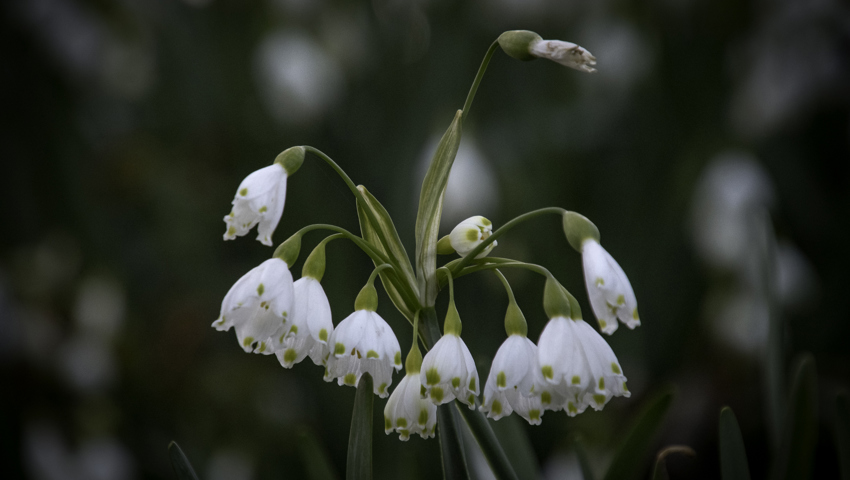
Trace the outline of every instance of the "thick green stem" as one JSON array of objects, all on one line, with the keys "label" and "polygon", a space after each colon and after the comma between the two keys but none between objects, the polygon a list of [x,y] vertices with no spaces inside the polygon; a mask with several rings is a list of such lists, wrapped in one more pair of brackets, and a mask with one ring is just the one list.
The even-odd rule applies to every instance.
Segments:
[{"label": "thick green stem", "polygon": [[458,263],[451,268],[452,274],[456,279],[458,273],[465,267],[474,261],[476,256],[482,252],[494,241],[503,235],[513,227],[523,222],[544,214],[555,214],[563,216],[568,211],[559,207],[546,207],[526,213],[512,219],[494,232],[477,246]]},{"label": "thick green stem", "polygon": [[495,52],[499,47],[498,40],[493,42],[487,51],[483,59],[476,76],[470,89],[463,107],[462,120],[464,120],[467,114],[470,109],[480,83],[492,57]]}]

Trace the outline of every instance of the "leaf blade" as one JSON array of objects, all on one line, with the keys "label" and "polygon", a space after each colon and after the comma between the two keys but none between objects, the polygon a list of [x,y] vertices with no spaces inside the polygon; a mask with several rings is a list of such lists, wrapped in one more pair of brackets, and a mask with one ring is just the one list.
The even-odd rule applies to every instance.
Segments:
[{"label": "leaf blade", "polygon": [[476,409],[472,410],[464,406],[459,406],[458,409],[482,451],[496,478],[500,480],[518,480],[518,477],[513,468],[495,434],[483,413]]},{"label": "leaf blade", "polygon": [[174,440],[168,446],[169,455],[172,467],[178,480],[199,480],[191,464],[179,446]]},{"label": "leaf blade", "polygon": [[748,463],[744,443],[737,420],[731,408],[725,407],[721,410],[719,422],[719,432],[721,475],[721,480],[750,480]]},{"label": "leaf blade", "polygon": [[357,387],[352,415],[351,426],[349,437],[346,471],[346,480],[368,480],[372,478],[372,440],[373,418],[373,381],[370,373],[363,373]]},{"label": "leaf blade", "polygon": [[795,364],[791,394],[787,406],[780,450],[773,468],[773,478],[782,479],[795,479],[810,478],[812,470],[817,436],[817,382],[814,358],[809,353],[799,356]]},{"label": "leaf blade", "polygon": [[438,435],[440,446],[444,480],[465,480],[470,478],[463,448],[463,443],[460,430],[461,424],[456,404],[452,402],[438,406],[437,412],[438,418]]},{"label": "leaf blade", "polygon": [[652,439],[661,425],[672,402],[674,395],[672,389],[662,393],[648,403],[619,448],[604,478],[606,480],[624,480],[636,478],[643,470],[634,468],[638,465],[644,465],[644,459],[650,448]]}]

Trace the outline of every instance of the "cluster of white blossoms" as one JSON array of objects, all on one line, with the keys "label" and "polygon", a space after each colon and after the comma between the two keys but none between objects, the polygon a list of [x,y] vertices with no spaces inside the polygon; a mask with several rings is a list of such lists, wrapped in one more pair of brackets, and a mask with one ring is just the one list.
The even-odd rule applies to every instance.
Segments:
[{"label": "cluster of white blossoms", "polygon": [[[491,221],[481,216],[469,217],[438,241],[436,232],[445,185],[426,175],[420,206],[430,217],[417,224],[417,270],[415,274],[387,212],[364,187],[357,187],[331,159],[312,147],[293,147],[280,154],[272,165],[253,172],[238,187],[231,213],[226,216],[226,240],[245,235],[256,225],[260,242],[267,246],[283,212],[287,179],[299,169],[308,151],[324,160],[338,172],[357,198],[362,237],[331,225],[312,225],[299,230],[277,248],[273,257],[245,274],[230,289],[222,302],[220,316],[212,325],[219,330],[234,328],[240,346],[247,352],[274,355],[286,369],[308,358],[323,368],[325,381],[358,387],[364,374],[371,376],[374,394],[388,399],[384,412],[386,433],[396,431],[404,441],[414,432],[427,439],[435,435],[438,406],[455,400],[496,420],[515,412],[532,424],[539,424],[546,410],[561,411],[572,417],[591,407],[600,411],[613,396],[630,396],[621,365],[613,351],[597,330],[582,319],[578,301],[542,266],[489,256],[503,233],[520,222],[544,213],[560,214],[568,243],[582,255],[585,282],[590,303],[602,332],[611,335],[621,322],[631,329],[640,325],[635,294],[623,270],[599,242],[599,230],[584,216],[558,208],[545,208],[517,217],[495,232]],[[476,362],[461,336],[462,324],[454,301],[453,278],[484,270],[492,270],[503,283],[509,300],[505,318],[506,339],[495,354],[482,394]],[[325,270],[325,245],[338,237],[352,241],[377,264],[354,303],[354,311],[334,327],[330,305],[320,282]],[[568,42],[543,40],[533,32],[515,31],[500,35],[498,43],[507,54],[519,59],[548,58],[584,72],[594,72],[595,58],[583,48]],[[543,305],[549,320],[536,344],[528,338],[526,320],[501,269],[524,268],[545,276]],[[378,298],[374,283],[378,276],[393,304],[414,324],[414,339],[405,363],[405,375],[390,395],[393,374],[402,368],[401,348],[393,329],[377,312]],[[417,342],[427,340],[417,327],[421,316],[426,315],[431,323],[423,331],[439,333],[433,304],[441,283],[449,285],[450,298],[442,335],[427,339],[429,350],[423,359]],[[299,255],[303,233],[317,228],[336,232],[319,243],[305,261],[301,278],[294,282],[290,269]],[[453,130],[462,115],[458,112],[435,157],[455,154],[460,136]],[[436,269],[436,254],[461,256]],[[425,186],[433,186],[435,193],[427,194]],[[449,169],[439,170],[446,181]]]}]

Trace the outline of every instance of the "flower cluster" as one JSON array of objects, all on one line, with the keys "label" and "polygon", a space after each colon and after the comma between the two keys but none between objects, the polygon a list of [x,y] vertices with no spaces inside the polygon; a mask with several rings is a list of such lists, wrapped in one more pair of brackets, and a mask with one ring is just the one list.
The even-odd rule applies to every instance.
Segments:
[{"label": "flower cluster", "polygon": [[[293,147],[280,154],[272,165],[250,174],[238,187],[231,213],[226,216],[226,240],[241,236],[257,225],[259,242],[268,245],[283,212],[287,178],[297,171],[308,152],[326,162],[341,176],[356,198],[362,235],[358,236],[336,226],[319,224],[302,228],[277,248],[273,256],[240,278],[224,297],[219,318],[212,325],[219,330],[234,328],[239,345],[247,352],[275,355],[282,366],[289,369],[309,356],[313,363],[324,368],[324,380],[358,388],[364,375],[371,377],[374,395],[388,398],[384,412],[386,432],[396,431],[404,441],[414,432],[427,439],[435,435],[438,406],[455,400],[496,420],[515,412],[532,424],[539,424],[545,411],[562,411],[573,417],[590,407],[600,411],[613,396],[630,397],[621,365],[613,351],[597,330],[583,320],[578,302],[547,270],[539,265],[489,256],[507,230],[528,219],[547,213],[560,215],[568,243],[582,255],[585,283],[590,303],[602,332],[611,335],[622,321],[630,330],[640,325],[635,294],[623,270],[601,245],[598,230],[587,218],[552,206],[519,216],[495,231],[489,219],[476,215],[463,221],[438,241],[437,230],[448,173],[458,147],[464,112],[459,111],[440,143],[423,184],[416,227],[417,244],[415,273],[387,211],[363,186],[357,187],[334,161],[313,147]],[[482,393],[476,362],[462,337],[462,324],[454,299],[453,278],[485,270],[491,270],[504,285],[508,300],[504,324],[507,337],[495,353]],[[334,327],[329,301],[321,284],[327,243],[337,238],[351,240],[377,265],[354,302],[354,310]],[[496,44],[513,57],[522,59],[547,58],[576,69],[592,73],[596,58],[580,46],[566,42],[543,40],[533,32],[515,31],[502,34]],[[524,268],[544,276],[543,307],[549,319],[536,345],[527,335],[527,322],[501,269]],[[399,312],[413,324],[413,341],[404,365],[405,375],[390,395],[393,374],[402,368],[401,348],[392,327],[377,312],[378,298],[374,283],[377,277]],[[303,234],[318,228],[335,232],[320,242],[304,262],[301,278],[294,282],[290,269],[299,256]],[[447,285],[450,297],[441,337],[434,312],[435,296]],[[436,255],[456,254],[460,257],[436,268]],[[420,339],[429,349],[423,359],[418,346]],[[431,323],[419,330],[421,316]]]}]

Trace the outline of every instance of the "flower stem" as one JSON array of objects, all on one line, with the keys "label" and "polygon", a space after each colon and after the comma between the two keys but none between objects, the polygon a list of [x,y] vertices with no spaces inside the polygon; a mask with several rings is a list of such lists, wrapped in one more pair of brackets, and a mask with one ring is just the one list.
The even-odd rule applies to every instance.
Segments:
[{"label": "flower stem", "polygon": [[467,114],[470,109],[480,83],[493,55],[499,46],[498,39],[491,44],[483,59],[476,76],[472,84],[463,107],[462,120],[464,120]]},{"label": "flower stem", "polygon": [[486,249],[490,244],[515,226],[523,222],[544,214],[555,214],[563,216],[568,211],[559,207],[544,207],[518,216],[506,223],[478,245],[458,263],[451,268],[453,276],[457,277],[457,273],[474,261],[476,256]]}]

